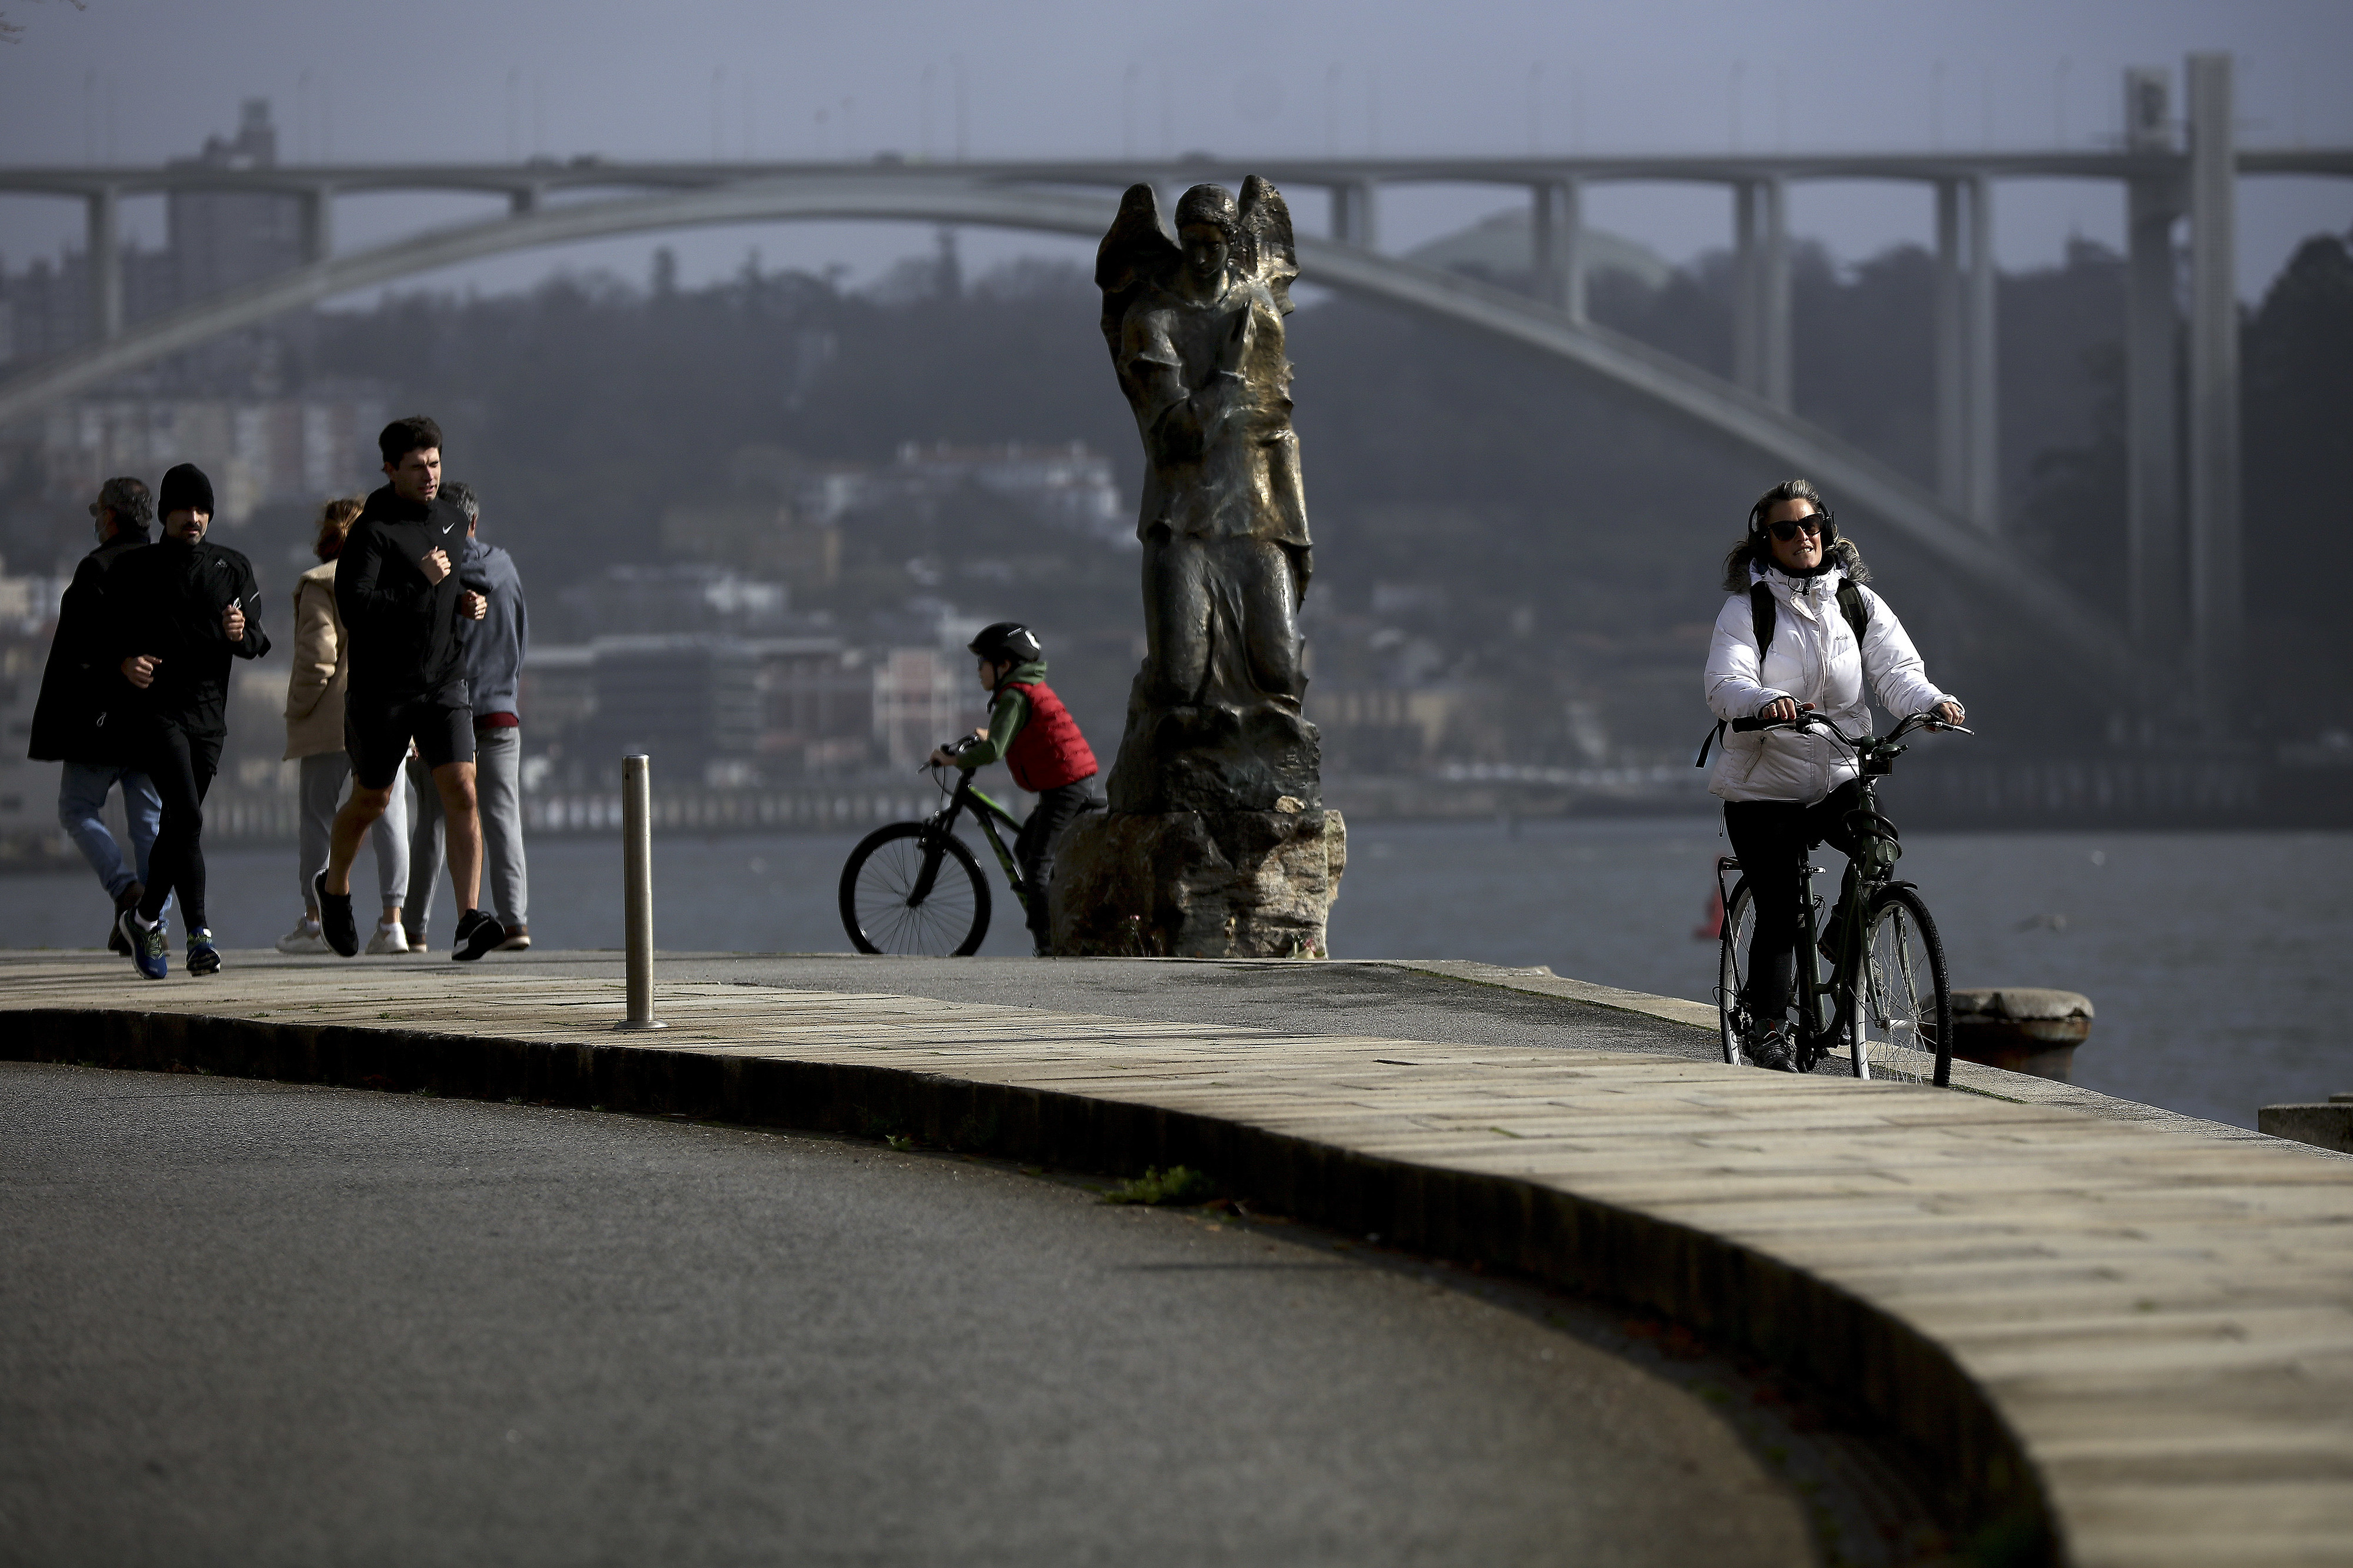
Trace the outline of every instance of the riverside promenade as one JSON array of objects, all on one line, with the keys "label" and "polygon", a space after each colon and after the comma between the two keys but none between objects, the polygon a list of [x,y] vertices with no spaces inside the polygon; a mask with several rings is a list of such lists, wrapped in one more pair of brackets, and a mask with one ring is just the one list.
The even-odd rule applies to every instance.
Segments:
[{"label": "riverside promenade", "polygon": [[1712,1008],[1472,964],[966,961],[668,955],[661,962],[657,1034],[623,1034],[617,954],[550,954],[464,970],[441,960],[309,961],[237,954],[217,980],[148,984],[99,954],[0,954],[1,1056],[573,1105],[898,1138],[1119,1176],[1184,1163],[1255,1208],[1660,1314],[1761,1359],[1906,1446],[1963,1530],[2010,1560],[2120,1565],[2353,1562],[2353,1160],[1988,1069],[1957,1068],[1956,1091],[1728,1069],[1714,1060]]}]

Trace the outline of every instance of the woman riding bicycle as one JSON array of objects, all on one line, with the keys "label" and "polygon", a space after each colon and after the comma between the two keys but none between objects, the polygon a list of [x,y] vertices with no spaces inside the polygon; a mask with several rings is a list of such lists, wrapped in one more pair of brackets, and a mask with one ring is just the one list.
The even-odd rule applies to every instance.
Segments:
[{"label": "woman riding bicycle", "polygon": [[[1705,700],[1717,719],[1795,722],[1802,712],[1818,713],[1851,733],[1869,729],[1868,685],[1890,713],[1905,716],[1932,710],[1939,722],[1963,723],[1963,704],[1926,681],[1921,658],[1889,605],[1864,584],[1869,574],[1853,542],[1842,540],[1817,489],[1804,479],[1790,479],[1767,491],[1751,510],[1746,534],[1725,558],[1724,586],[1729,596],[1716,621],[1704,680]],[[1746,968],[1749,1035],[1742,1054],[1760,1066],[1796,1070],[1785,1024],[1796,977],[1799,884],[1808,851],[1820,842],[1852,854],[1844,819],[1861,802],[1853,755],[1817,730],[1727,731],[1710,780],[1711,793],[1724,799],[1726,836],[1756,897],[1756,923]]]}]

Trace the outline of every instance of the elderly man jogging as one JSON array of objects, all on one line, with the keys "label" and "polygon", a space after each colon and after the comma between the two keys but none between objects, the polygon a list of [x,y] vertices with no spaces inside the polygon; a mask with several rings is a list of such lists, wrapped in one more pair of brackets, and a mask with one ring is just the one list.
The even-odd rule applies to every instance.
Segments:
[{"label": "elderly man jogging", "polygon": [[[517,569],[510,553],[478,538],[480,505],[469,485],[450,481],[440,493],[467,518],[468,541],[458,563],[460,584],[487,600],[487,614],[465,630],[465,671],[472,706],[480,818],[494,914],[503,933],[499,950],[522,950],[531,945],[527,923],[528,888],[520,799],[522,748],[518,700],[519,679],[528,645],[527,613]],[[419,804],[411,851],[406,908],[410,945],[423,948],[435,885],[444,857],[444,822],[429,782],[420,775],[420,759],[412,758],[408,765],[418,784]]]},{"label": "elderly man jogging", "polygon": [[358,952],[358,935],[351,904],[350,872],[367,829],[386,811],[412,742],[424,759],[447,820],[450,868],[460,910],[453,959],[477,960],[504,940],[497,921],[477,908],[481,865],[472,720],[459,627],[460,616],[480,618],[488,608],[481,595],[460,587],[454,561],[465,543],[465,516],[441,497],[441,431],[431,419],[415,416],[393,422],[380,434],[379,447],[389,483],[369,496],[338,557],[334,601],[351,639],[344,736],[354,775],[352,795],[333,822],[328,865],[315,881],[322,931],[331,948],[346,957]]},{"label": "elderly man jogging", "polygon": [[168,974],[168,951],[160,920],[165,900],[177,892],[186,925],[186,968],[191,976],[216,973],[222,965],[206,923],[202,806],[225,743],[230,658],[259,658],[270,647],[259,623],[259,591],[250,564],[242,554],[206,539],[215,500],[208,478],[191,464],[167,471],[159,489],[165,538],[154,547],[128,552],[110,573],[107,597],[109,632],[119,656],[120,690],[132,720],[133,754],[161,795],[162,819],[142,897],[117,922],[142,976],[159,981]]},{"label": "elderly man jogging", "polygon": [[[115,907],[109,920],[108,946],[126,955],[131,950],[120,929],[120,915],[141,899],[160,821],[161,804],[152,782],[131,762],[121,682],[114,673],[103,597],[110,569],[128,552],[148,545],[153,502],[145,484],[134,477],[109,479],[90,509],[99,543],[79,563],[64,596],[32,723],[28,754],[33,760],[62,762],[58,800],[59,823],[87,859]],[[130,868],[101,816],[108,793],[120,785],[135,862]]]}]

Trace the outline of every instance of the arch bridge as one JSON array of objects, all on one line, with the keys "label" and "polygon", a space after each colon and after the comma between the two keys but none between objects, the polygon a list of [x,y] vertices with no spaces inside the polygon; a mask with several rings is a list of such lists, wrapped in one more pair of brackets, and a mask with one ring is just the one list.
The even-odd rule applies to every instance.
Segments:
[{"label": "arch bridge", "polygon": [[[1186,158],[1178,161],[811,163],[533,162],[519,164],[0,169],[0,191],[81,199],[88,206],[92,341],[0,384],[0,424],[211,338],[342,294],[511,251],[660,229],[802,220],[896,220],[1011,227],[1096,238],[1108,225],[1119,189],[1143,179],[1165,190],[1255,171],[1286,189],[1328,193],[1329,235],[1298,237],[1306,278],[1539,351],[1815,479],[1926,551],[2038,645],[2062,652],[2125,709],[2172,689],[2185,663],[2210,716],[2225,710],[2242,636],[2233,194],[2241,174],[2353,174],[2353,151],[2240,151],[2233,142],[2230,59],[2190,57],[2187,146],[2177,144],[2167,71],[2127,71],[2124,144],[2113,151],[1983,153],[1412,159]],[[2121,627],[2004,548],[1998,528],[1991,183],[2025,177],[2116,180],[2128,192],[2127,394],[2130,626]],[[1809,179],[1924,183],[1936,192],[1935,374],[1937,483],[1927,489],[1794,413],[1787,191]],[[1588,185],[1635,182],[1711,183],[1735,192],[1735,375],[1728,381],[1589,321],[1580,207]],[[304,260],[295,268],[131,325],[123,321],[119,210],[124,196],[198,190],[283,194],[300,204]],[[1532,203],[1535,289],[1523,295],[1377,250],[1377,192],[1411,183],[1487,184],[1527,190]],[[506,215],[342,255],[331,244],[335,195],[398,190],[476,193],[506,198]],[[2177,304],[2174,226],[2187,217],[2190,271],[2187,334]],[[2179,407],[2177,355],[2186,335],[2189,396]]]}]

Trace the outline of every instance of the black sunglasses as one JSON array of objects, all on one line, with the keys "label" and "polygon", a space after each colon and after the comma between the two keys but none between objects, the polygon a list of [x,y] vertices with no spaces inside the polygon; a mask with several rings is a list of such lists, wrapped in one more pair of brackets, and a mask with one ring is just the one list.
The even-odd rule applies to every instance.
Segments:
[{"label": "black sunglasses", "polygon": [[1766,526],[1776,542],[1787,542],[1794,539],[1800,531],[1819,538],[1831,522],[1831,513],[1820,511],[1798,520],[1777,521]]}]

